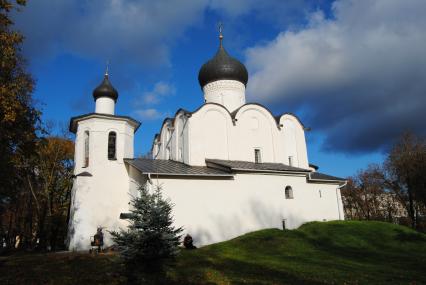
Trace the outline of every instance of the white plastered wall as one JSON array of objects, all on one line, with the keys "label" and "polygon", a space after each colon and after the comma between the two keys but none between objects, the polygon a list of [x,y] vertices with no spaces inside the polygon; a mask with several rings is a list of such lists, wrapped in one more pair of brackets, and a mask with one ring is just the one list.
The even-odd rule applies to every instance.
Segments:
[{"label": "white plastered wall", "polygon": [[245,104],[245,85],[239,81],[233,80],[219,80],[206,84],[203,88],[204,97],[206,103],[215,103],[220,104],[224,106],[231,112],[241,106]]},{"label": "white plastered wall", "polygon": [[254,105],[246,105],[239,109],[235,117],[236,123],[231,134],[230,132],[231,144],[230,159],[233,160],[254,161],[254,150],[258,148],[261,152],[261,162],[279,162],[277,158],[276,151],[277,147],[279,147],[278,141],[279,131],[274,119],[267,110],[260,106],[252,104]]},{"label": "white plastered wall", "polygon": [[205,158],[229,159],[230,143],[231,143],[229,135],[233,126],[231,117],[228,111],[223,107],[213,104],[205,104],[189,118],[188,131],[188,137],[189,165],[205,165]]},{"label": "white plastered wall", "polygon": [[[82,250],[90,248],[90,237],[94,235],[98,226],[104,227],[105,241],[106,246],[111,245],[111,239],[107,231],[116,230],[126,223],[118,218],[121,212],[128,212],[129,194],[129,178],[123,158],[133,158],[133,146],[134,128],[124,120],[115,120],[99,118],[91,118],[79,123],[76,135],[75,150],[75,164],[74,175],[77,175],[74,181],[72,192],[71,217],[69,227],[68,241],[70,250]],[[107,154],[108,142],[108,134],[111,130],[117,133],[116,148],[117,160],[108,160]],[[84,135],[85,131],[89,131],[89,166],[84,168]],[[77,176],[83,172],[90,172],[90,177]]]},{"label": "white plastered wall", "polygon": [[[236,174],[234,180],[224,179],[176,178],[156,178],[152,175],[150,187],[154,187],[157,183],[161,186],[164,196],[170,199],[174,205],[173,212],[175,225],[184,227],[184,234],[188,233],[193,236],[196,246],[204,245],[230,239],[248,232],[269,228],[282,228],[283,219],[286,219],[286,227],[290,229],[298,227],[305,222],[343,219],[343,214],[341,206],[340,191],[337,184],[322,184],[306,183],[306,176],[290,176],[275,174],[251,174]],[[140,175],[135,170],[131,175],[133,181],[143,184],[148,177]],[[285,199],[284,189],[288,185],[292,187],[294,194],[294,199]],[[321,190],[321,198],[318,191]],[[134,189],[138,188],[135,183]]]},{"label": "white plastered wall", "polygon": [[280,134],[280,147],[279,160],[288,165],[288,157],[293,156],[294,166],[307,169],[309,168],[309,164],[308,159],[306,143],[304,128],[300,123],[294,116],[289,114],[281,115],[280,122],[281,129]]},{"label": "white plastered wall", "polygon": [[153,152],[153,157],[156,159],[163,159],[167,160],[170,159],[187,163],[189,162],[189,142],[188,138],[189,130],[189,121],[184,112],[177,113],[175,119],[168,119],[164,122],[160,131],[160,136],[153,142],[154,144],[152,148]]},{"label": "white plastered wall", "polygon": [[[191,165],[205,165],[205,158],[232,160],[254,161],[254,149],[261,149],[262,162],[271,162],[289,164],[288,156],[292,155],[294,159],[294,166],[307,169],[308,165],[307,151],[303,127],[294,116],[286,114],[281,117],[280,123],[283,127],[278,127],[274,117],[262,106],[255,104],[248,104],[239,109],[234,118],[234,123],[231,115],[224,107],[214,104],[205,104],[190,117],[186,123],[184,132],[186,140],[174,139],[176,153],[181,147],[184,151],[184,162]],[[163,124],[162,133],[164,140],[167,124]],[[179,126],[175,124],[175,135],[178,136]],[[165,155],[161,155],[156,158],[167,159]],[[171,158],[178,157],[178,152]]]},{"label": "white plastered wall", "polygon": [[101,97],[97,99],[95,105],[95,112],[98,113],[114,115],[115,111],[115,100],[108,97]]}]

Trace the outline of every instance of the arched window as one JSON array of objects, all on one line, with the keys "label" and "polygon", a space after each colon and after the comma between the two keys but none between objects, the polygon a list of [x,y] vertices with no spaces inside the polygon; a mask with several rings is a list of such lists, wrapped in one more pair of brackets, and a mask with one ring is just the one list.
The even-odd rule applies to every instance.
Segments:
[{"label": "arched window", "polygon": [[116,133],[114,132],[110,132],[108,136],[108,159],[111,160],[116,160]]},{"label": "arched window", "polygon": [[83,167],[88,167],[89,165],[89,131],[85,131],[84,134],[84,156]]},{"label": "arched window", "polygon": [[295,198],[293,196],[293,190],[291,186],[286,186],[285,191],[285,198],[287,199],[291,199]]}]

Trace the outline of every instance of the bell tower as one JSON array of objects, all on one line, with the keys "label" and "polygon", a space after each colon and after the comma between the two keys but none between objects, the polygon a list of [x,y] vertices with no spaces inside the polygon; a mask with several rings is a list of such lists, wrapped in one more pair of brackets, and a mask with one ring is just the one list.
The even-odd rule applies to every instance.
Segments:
[{"label": "bell tower", "polygon": [[122,225],[123,221],[119,219],[120,213],[128,211],[129,195],[129,179],[124,160],[126,158],[133,158],[134,154],[133,146],[134,134],[141,124],[131,117],[115,115],[115,107],[118,97],[118,92],[112,85],[106,71],[103,81],[92,93],[95,100],[95,112],[71,118],[70,123],[70,131],[75,134],[74,179],[72,192],[70,218],[68,236],[68,246],[70,250],[87,250],[90,246],[90,237],[94,235],[98,227],[102,227],[104,231],[104,241],[106,246],[110,245],[111,241],[108,231],[116,230]]}]

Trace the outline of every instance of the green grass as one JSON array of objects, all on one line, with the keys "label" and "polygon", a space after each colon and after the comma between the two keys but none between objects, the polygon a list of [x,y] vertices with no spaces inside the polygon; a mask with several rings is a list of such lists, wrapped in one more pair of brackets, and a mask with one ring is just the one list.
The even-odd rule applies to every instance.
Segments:
[{"label": "green grass", "polygon": [[[272,229],[259,231],[247,234],[226,242],[219,243],[191,251],[183,250],[174,269],[168,272],[168,284],[175,284],[391,284],[426,284],[426,235],[418,233],[408,228],[387,223],[346,221],[342,222],[308,223],[297,230],[287,231]],[[0,284],[124,284],[127,280],[122,274],[122,266],[117,255],[104,255],[72,254],[20,255],[0,259]]]}]

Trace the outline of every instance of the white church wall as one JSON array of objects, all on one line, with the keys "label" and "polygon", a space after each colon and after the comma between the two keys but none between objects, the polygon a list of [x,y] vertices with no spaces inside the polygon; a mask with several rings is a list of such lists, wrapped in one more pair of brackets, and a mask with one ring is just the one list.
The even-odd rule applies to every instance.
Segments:
[{"label": "white church wall", "polygon": [[212,109],[205,111],[202,123],[205,126],[211,126],[203,129],[203,135],[204,157],[209,158],[228,159],[228,135],[227,118],[228,114],[226,114],[223,110]]},{"label": "white church wall", "polygon": [[179,140],[180,142],[179,133],[179,117],[175,117],[174,121],[173,140],[173,147],[172,154],[173,160],[180,161],[181,161],[179,155]]},{"label": "white church wall", "polygon": [[189,118],[186,118],[184,121],[184,126],[182,134],[182,144],[181,148],[183,151],[183,162],[187,164],[190,164],[190,140],[189,142],[190,136],[190,127],[191,123]]},{"label": "white church wall", "polygon": [[145,184],[148,178],[147,175],[143,175],[136,169],[134,167],[128,166],[127,171],[128,169],[129,185],[129,189],[130,199],[131,201],[132,197],[137,197],[138,195],[138,188]]},{"label": "white church wall", "polygon": [[184,113],[181,113],[176,116],[175,122],[176,144],[175,152],[176,150],[176,160],[182,162],[187,163],[188,161],[188,142],[187,144],[188,138],[188,121],[185,117]]},{"label": "white church wall", "polygon": [[162,126],[160,132],[159,141],[155,140],[152,148],[154,157],[157,159],[164,159],[166,160],[171,159],[176,161],[180,161],[185,163],[189,163],[189,142],[188,138],[189,134],[189,121],[186,117],[184,112],[179,112],[174,119],[175,120],[170,119],[165,122]]},{"label": "white church wall", "polygon": [[229,131],[232,126],[232,122],[231,117],[226,109],[220,106],[213,104],[205,104],[189,118],[188,131],[188,140],[185,142],[190,143],[188,148],[189,152],[189,165],[205,165],[205,158],[229,159],[228,151]]},{"label": "white church wall", "polygon": [[112,99],[108,97],[101,97],[97,99],[95,105],[96,103],[95,112],[97,113],[114,115],[115,111],[115,101]]},{"label": "white church wall", "polygon": [[231,112],[241,106],[245,104],[245,85],[239,81],[233,80],[218,80],[207,84],[203,87],[204,97],[206,103],[215,103],[220,104],[224,106]]},{"label": "white church wall", "polygon": [[176,154],[176,160],[182,162],[184,161],[183,156],[183,152],[184,152],[183,148],[184,140],[184,129],[183,131],[184,125],[184,121],[182,116],[181,114],[176,117],[175,129],[177,141],[175,150]]},{"label": "white church wall", "polygon": [[[133,127],[124,121],[93,118],[79,123],[76,142],[76,166],[74,170],[75,179],[73,189],[73,202],[71,210],[72,216],[69,234],[69,250],[82,250],[90,248],[90,237],[94,235],[98,226],[105,227],[105,245],[111,245],[111,239],[107,231],[115,230],[125,223],[119,219],[120,213],[128,211],[129,193],[129,180],[126,167],[123,161],[124,156],[133,158]],[[107,152],[108,146],[108,131],[115,131],[117,135],[116,147],[117,155],[117,160],[108,160]],[[89,129],[89,166],[84,168],[84,141],[81,136]],[[91,173],[89,177],[77,176],[83,172]]]},{"label": "white church wall", "polygon": [[175,118],[174,121],[172,135],[173,136],[172,143],[172,150],[171,148],[172,154],[172,159],[178,161],[180,160],[179,153],[179,131],[178,124],[179,118]]},{"label": "white church wall", "polygon": [[164,126],[161,130],[160,135],[160,150],[158,156],[159,159],[165,159],[165,155],[166,139],[167,132],[165,127]]},{"label": "white church wall", "polygon": [[171,137],[170,124],[170,119],[163,124],[160,134],[160,140],[161,144],[160,145],[160,149],[159,153],[157,157],[159,159],[166,159],[166,160],[170,159],[171,152],[170,154],[170,152],[172,148],[169,141]]},{"label": "white church wall", "polygon": [[299,123],[297,128],[296,129],[296,138],[298,158],[298,166],[305,169],[309,169],[309,166],[306,141],[304,128]]},{"label": "white church wall", "polygon": [[176,149],[177,141],[177,134],[175,130],[175,127],[172,122],[171,122],[169,126],[169,146],[170,156],[169,156],[171,160],[177,160],[177,155],[175,149]]},{"label": "white church wall", "polygon": [[298,167],[299,165],[298,160],[299,162],[298,156],[297,145],[296,132],[295,125],[293,121],[289,119],[284,119],[282,122],[283,127],[282,128],[283,135],[284,139],[283,149],[285,150],[285,155],[284,159],[285,163],[290,165],[290,158],[292,161],[292,166],[294,166]]},{"label": "white church wall", "polygon": [[123,148],[123,158],[133,158],[134,156],[134,141],[133,143],[134,137],[134,129],[130,125],[126,125],[123,133],[121,134],[123,143],[124,143]]},{"label": "white church wall", "polygon": [[205,165],[205,158],[211,158],[250,161],[254,161],[254,149],[260,149],[262,162],[273,162],[289,164],[289,157],[292,157],[293,166],[307,169],[309,167],[304,130],[298,119],[289,114],[283,115],[280,119],[281,128],[278,128],[276,120],[266,108],[257,104],[247,104],[240,108],[235,115],[235,123],[233,123],[231,114],[222,106],[215,104],[205,104],[192,114],[190,118],[186,118],[183,112],[177,114],[173,125],[170,119],[163,124],[160,134],[160,143],[157,159],[171,159],[191,165]]},{"label": "white church wall", "polygon": [[152,157],[153,159],[157,158],[158,150],[159,152],[158,142],[155,142],[152,148]]},{"label": "white church wall", "polygon": [[281,132],[281,140],[282,146],[280,148],[284,150],[282,159],[284,164],[289,164],[289,158],[291,155],[293,162],[293,166],[308,169],[309,167],[305,135],[303,126],[300,123],[295,117],[289,114],[285,114],[280,118]]},{"label": "white church wall", "polygon": [[276,147],[275,143],[278,138],[278,130],[274,118],[263,107],[256,105],[246,105],[241,108],[235,116],[236,122],[231,134],[231,140],[230,159],[233,160],[254,161],[254,149],[261,149],[261,162],[277,162],[276,153]]},{"label": "white church wall", "polygon": [[[285,218],[287,228],[296,228],[305,222],[343,219],[339,206],[337,185],[329,184],[318,184],[306,183],[306,176],[295,176],[260,174],[236,174],[234,180],[218,179],[208,179],[190,178],[186,179],[166,178],[152,179],[152,185],[161,185],[164,196],[170,199],[174,206],[173,211],[175,226],[184,226],[185,232],[193,236],[196,246],[204,245],[230,239],[245,233],[267,228],[282,228],[282,223]],[[292,187],[295,199],[286,199],[284,190],[287,185]],[[143,184],[144,180],[139,177],[139,179]],[[321,189],[321,196],[318,194]]]}]

